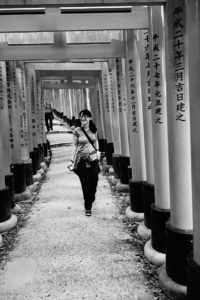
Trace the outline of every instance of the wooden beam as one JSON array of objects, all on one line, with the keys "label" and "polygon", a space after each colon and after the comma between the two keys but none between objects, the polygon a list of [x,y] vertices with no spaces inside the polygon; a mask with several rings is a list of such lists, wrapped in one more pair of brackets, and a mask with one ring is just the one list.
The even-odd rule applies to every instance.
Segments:
[{"label": "wooden beam", "polygon": [[0,15],[0,32],[4,33],[7,32],[47,32],[64,31],[68,31],[101,30],[115,30],[138,29],[145,29],[149,27],[148,20],[148,15],[146,7],[142,7],[136,10],[132,9],[131,12],[123,13],[92,13],[70,14],[61,14],[59,9],[47,9],[45,14],[20,14]]},{"label": "wooden beam", "polygon": [[164,5],[166,2],[166,0],[114,0],[116,1],[110,0],[25,0],[27,1],[21,0],[1,0],[0,7],[27,7],[32,6],[30,7],[37,6],[39,7],[44,6],[49,7],[54,6],[52,7],[59,6],[65,6],[69,7],[74,6],[102,6],[100,5],[106,6],[121,5],[119,6],[130,5],[138,5],[136,6],[144,5]]},{"label": "wooden beam", "polygon": [[43,82],[42,85],[43,89],[79,89],[90,88],[94,88],[95,86],[95,84],[91,84],[79,83],[81,84],[75,83],[57,83]]},{"label": "wooden beam", "polygon": [[124,57],[125,55],[125,48],[122,42],[119,41],[111,44],[94,44],[86,45],[88,44],[76,45],[68,45],[61,47],[57,47],[54,45],[25,45],[25,44],[18,46],[13,46],[15,45],[10,46],[3,44],[5,43],[0,44],[0,60],[27,60],[25,61],[32,60],[58,60],[62,61],[64,60],[68,61],[71,59],[103,58]]},{"label": "wooden beam", "polygon": [[70,71],[64,70],[43,70],[39,71],[39,76],[46,79],[53,76],[54,78],[58,78],[62,76],[70,77],[74,78],[87,76],[88,77],[99,77],[100,75],[100,71],[93,71],[85,69],[86,70],[74,70]]},{"label": "wooden beam", "polygon": [[[101,70],[101,64],[99,63],[36,63],[35,65],[34,63],[35,70],[53,71],[65,71],[63,72],[70,71],[86,71],[84,70],[92,71],[96,71]],[[62,72],[61,72],[63,77],[64,76]]]}]

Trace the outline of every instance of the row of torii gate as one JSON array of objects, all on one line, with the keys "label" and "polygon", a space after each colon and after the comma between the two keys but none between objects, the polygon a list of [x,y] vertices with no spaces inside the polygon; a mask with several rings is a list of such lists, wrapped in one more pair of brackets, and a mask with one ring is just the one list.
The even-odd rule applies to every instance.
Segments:
[{"label": "row of torii gate", "polygon": [[[150,239],[145,246],[145,255],[154,263],[162,267],[159,272],[160,285],[171,299],[198,299],[200,278],[200,207],[199,203],[200,187],[200,149],[199,126],[200,106],[199,97],[200,87],[199,83],[200,61],[199,55],[200,45],[199,17],[200,10],[197,0],[142,1],[116,1],[118,5],[129,4],[129,11],[109,13],[93,11],[89,18],[87,13],[65,16],[68,6],[58,10],[59,4],[47,7],[45,13],[42,5],[36,5],[38,11],[32,15],[24,15],[19,17],[8,12],[1,15],[0,22],[1,32],[45,31],[54,31],[54,45],[7,45],[5,36],[1,37],[0,52],[0,93],[0,166],[0,228],[12,218],[16,207],[15,199],[33,184],[33,180],[47,155],[47,143],[44,124],[44,102],[46,98],[51,102],[55,112],[70,124],[77,119],[79,110],[86,107],[91,110],[98,127],[101,149],[105,151],[108,164],[112,164],[116,175],[123,185],[129,183],[131,206],[130,212],[137,220],[143,213],[146,229],[150,229]],[[90,45],[66,45],[64,30],[121,30],[118,39],[114,38],[110,44],[100,43]],[[61,62],[70,60],[91,59],[86,63]],[[58,60],[60,56],[59,62],[49,63],[48,60]],[[43,6],[47,5],[49,1],[42,1]],[[112,1],[105,1],[109,7]],[[96,6],[99,1],[92,1]],[[15,188],[13,198],[13,183]]]}]

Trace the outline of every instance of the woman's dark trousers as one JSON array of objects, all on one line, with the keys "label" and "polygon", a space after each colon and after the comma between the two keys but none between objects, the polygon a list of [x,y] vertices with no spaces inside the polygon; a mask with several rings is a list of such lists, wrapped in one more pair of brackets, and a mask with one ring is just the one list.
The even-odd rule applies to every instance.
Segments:
[{"label": "woman's dark trousers", "polygon": [[51,128],[52,131],[53,129],[52,114],[53,113],[45,113],[45,124],[48,132]]},{"label": "woman's dark trousers", "polygon": [[79,176],[82,187],[83,194],[84,198],[84,202],[85,210],[91,210],[92,206],[92,202],[93,203],[95,199],[95,195],[97,187],[98,181],[98,175],[99,171],[98,166],[98,161],[94,160],[96,161],[91,162],[91,167],[86,167],[85,161],[81,161],[79,164],[78,169],[78,176]]}]

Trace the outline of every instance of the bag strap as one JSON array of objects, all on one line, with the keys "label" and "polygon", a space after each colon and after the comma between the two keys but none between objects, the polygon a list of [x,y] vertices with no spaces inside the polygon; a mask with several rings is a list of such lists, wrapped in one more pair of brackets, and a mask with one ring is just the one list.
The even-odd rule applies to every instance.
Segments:
[{"label": "bag strap", "polygon": [[90,138],[82,126],[81,129],[87,138],[88,140],[95,150],[96,151],[97,151],[96,147],[95,147]]}]

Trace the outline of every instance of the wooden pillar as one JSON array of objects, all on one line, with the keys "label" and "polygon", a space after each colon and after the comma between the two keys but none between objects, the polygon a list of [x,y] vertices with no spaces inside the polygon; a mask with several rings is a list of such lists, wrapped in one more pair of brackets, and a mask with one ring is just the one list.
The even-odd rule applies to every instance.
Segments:
[{"label": "wooden pillar", "polygon": [[7,62],[6,61],[7,82],[9,82],[8,91],[10,101],[9,110],[9,124],[10,140],[9,138],[10,146],[10,153],[11,171],[14,175],[15,193],[18,194],[25,192],[26,188],[26,184],[25,167],[21,157],[21,150],[20,127],[20,108],[19,89],[17,88],[16,77],[16,62],[11,61]]},{"label": "wooden pillar", "polygon": [[[150,236],[150,231],[148,234],[148,229],[152,229],[151,228],[151,205],[155,202],[154,183],[154,165],[153,148],[152,125],[152,108],[151,99],[150,76],[150,67],[149,44],[149,30],[138,30],[138,44],[140,67],[141,90],[143,113],[144,134],[145,146],[145,151],[146,173],[146,181],[143,186],[144,215],[144,224],[147,229],[143,228],[142,227],[142,232],[144,232]],[[138,227],[138,231],[140,230]]]},{"label": "wooden pillar", "polygon": [[102,82],[100,79],[100,87],[102,91],[102,97],[103,109],[104,115],[103,113],[104,119],[104,124],[106,139],[107,143],[106,144],[106,157],[108,165],[111,165],[112,163],[112,155],[114,151],[113,138],[112,124],[111,113],[111,99],[110,92],[108,84],[108,66],[106,62],[105,62],[103,63],[102,64]]},{"label": "wooden pillar", "polygon": [[106,149],[106,143],[107,143],[105,135],[104,122],[103,115],[103,111],[102,94],[101,95],[100,87],[99,78],[97,78],[96,83],[95,89],[96,97],[96,111],[98,115],[97,121],[98,119],[97,127],[98,125],[99,141],[99,150],[104,153],[105,153]]},{"label": "wooden pillar", "polygon": [[116,63],[116,59],[111,59],[113,60],[109,60],[108,65],[109,74],[108,77],[108,85],[110,90],[111,100],[111,106],[112,126],[113,136],[114,152],[112,156],[112,164],[114,171],[115,177],[119,179],[120,177],[120,170],[119,166],[120,156],[122,152],[121,147],[120,123],[119,120],[119,108],[118,93],[117,80]]},{"label": "wooden pillar", "polygon": [[[0,222],[3,222],[7,220],[11,217],[11,201],[9,191],[9,187],[5,183],[5,176],[11,173],[9,169],[10,165],[9,148],[9,133],[8,110],[8,103],[10,104],[10,99],[8,101],[7,96],[6,71],[5,66],[5,62],[0,62],[0,154],[1,152],[0,159],[0,214]],[[13,206],[14,208],[14,203]]]},{"label": "wooden pillar", "polygon": [[31,109],[32,121],[31,123],[32,129],[33,149],[36,162],[36,169],[39,170],[40,168],[41,158],[41,154],[39,144],[39,111],[37,95],[36,75],[34,65],[31,64],[29,67],[30,69],[30,89]]},{"label": "wooden pillar", "polygon": [[69,115],[69,119],[72,120],[73,112],[72,103],[70,89],[67,89],[66,91],[67,105]]},{"label": "wooden pillar", "polygon": [[128,132],[127,111],[127,94],[125,88],[125,83],[124,79],[126,71],[125,70],[124,59],[118,58],[116,60],[116,74],[118,101],[119,122],[120,130],[119,132],[120,134],[121,152],[119,158],[119,172],[120,182],[123,184],[128,184],[129,182],[128,167],[130,164],[130,154],[129,149]]},{"label": "wooden pillar", "polygon": [[199,99],[200,91],[200,86],[199,82],[200,74],[200,58],[199,54],[200,48],[200,8],[198,0],[192,1],[186,0],[186,14],[187,18],[186,29],[188,33],[187,40],[188,65],[189,79],[189,92],[190,102],[191,136],[192,166],[192,187],[193,209],[193,254],[188,263],[188,278],[187,299],[190,300],[194,299],[199,295],[200,279],[200,208],[199,203],[200,187],[199,183],[200,177],[200,142],[199,127],[200,105]]},{"label": "wooden pillar", "polygon": [[153,140],[154,162],[155,192],[155,204],[152,204],[151,219],[152,226],[151,231],[151,241],[147,242],[145,250],[145,254],[151,261],[151,251],[147,251],[149,245],[155,252],[155,264],[163,264],[165,261],[165,254],[166,250],[165,245],[165,222],[169,219],[170,211],[170,196],[169,173],[168,137],[167,109],[166,63],[165,38],[165,28],[164,7],[152,7],[149,9],[150,27],[150,34],[149,38],[150,48],[150,65],[151,69],[150,71],[152,115],[152,130]]},{"label": "wooden pillar", "polygon": [[82,91],[84,91],[84,95],[86,104],[86,108],[87,106],[89,110],[91,109],[90,105],[89,94],[89,88],[87,88]]},{"label": "wooden pillar", "polygon": [[25,93],[27,109],[27,114],[28,138],[29,151],[29,155],[32,161],[32,166],[33,174],[34,176],[37,172],[37,164],[36,153],[34,150],[35,144],[34,146],[34,141],[35,129],[33,125],[33,123],[35,119],[35,114],[33,114],[34,110],[34,109],[32,106],[34,105],[34,101],[32,95],[32,85],[31,68],[30,64],[26,63],[25,66],[25,84],[26,88],[25,89]]},{"label": "wooden pillar", "polygon": [[29,148],[28,137],[28,116],[27,101],[26,97],[25,76],[25,71],[23,62],[17,62],[16,71],[16,87],[18,92],[19,98],[19,109],[20,125],[19,123],[20,136],[21,158],[25,168],[26,186],[29,186],[33,184],[33,175],[32,162],[30,158],[29,152],[30,152]]},{"label": "wooden pillar", "polygon": [[125,36],[126,40],[126,72],[127,92],[128,98],[127,102],[128,106],[128,114],[127,112],[128,120],[129,135],[130,147],[130,159],[132,170],[132,179],[129,180],[130,192],[131,207],[132,211],[139,213],[144,213],[143,202],[143,184],[146,179],[146,168],[145,161],[144,142],[144,138],[143,117],[141,96],[140,89],[141,85],[140,81],[139,68],[137,62],[139,59],[137,51],[137,47],[136,38],[134,31],[127,31]]},{"label": "wooden pillar", "polygon": [[179,284],[186,285],[187,281],[186,265],[187,255],[192,251],[192,199],[191,176],[191,155],[190,132],[190,109],[188,83],[188,71],[187,50],[186,43],[187,39],[185,18],[186,10],[184,1],[173,1],[169,0],[167,4],[166,11],[166,23],[168,27],[167,44],[166,44],[168,52],[167,59],[168,70],[167,75],[168,121],[169,151],[170,194],[170,219],[166,225],[166,271],[168,276],[175,282]]}]

